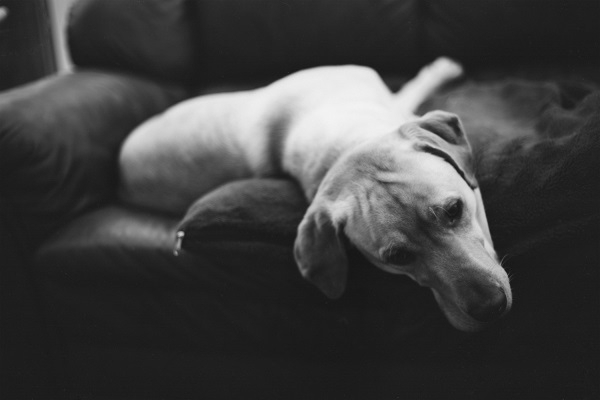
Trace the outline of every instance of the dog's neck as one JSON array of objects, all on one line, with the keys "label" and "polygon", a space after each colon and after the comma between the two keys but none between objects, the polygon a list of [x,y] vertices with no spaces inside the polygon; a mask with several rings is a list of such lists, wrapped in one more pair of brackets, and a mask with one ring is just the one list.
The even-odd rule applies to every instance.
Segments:
[{"label": "dog's neck", "polygon": [[[339,120],[338,125],[328,122],[324,124],[317,118],[305,122],[301,125],[290,130],[288,139],[282,153],[282,162],[281,167],[284,173],[290,175],[299,182],[308,200],[312,200],[319,186],[326,175],[341,156],[350,153],[354,149],[370,140],[382,137],[398,128],[401,122],[391,117],[386,118],[355,115],[353,118]],[[301,140],[294,140],[295,137],[302,138]],[[306,140],[306,137],[311,137],[311,140]]]}]

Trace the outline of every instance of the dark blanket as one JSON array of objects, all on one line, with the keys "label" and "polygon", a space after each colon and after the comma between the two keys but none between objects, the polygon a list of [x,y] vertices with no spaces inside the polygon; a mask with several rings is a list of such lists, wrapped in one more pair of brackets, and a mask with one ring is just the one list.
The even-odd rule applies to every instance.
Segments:
[{"label": "dark blanket", "polygon": [[529,252],[543,251],[556,245],[564,247],[588,241],[593,232],[597,238],[600,216],[600,110],[600,93],[584,85],[568,84],[534,83],[523,81],[509,81],[484,85],[470,84],[433,100],[427,107],[444,109],[460,114],[471,139],[477,160],[477,175],[481,186],[490,225],[496,246],[500,253],[513,256]]},{"label": "dark blanket", "polygon": [[478,395],[488,395],[493,388],[494,396],[523,397],[533,393],[549,393],[570,398],[598,392],[599,283],[600,203],[600,91],[584,85],[508,81],[485,83],[467,83],[428,102],[426,109],[442,108],[460,115],[470,136],[477,159],[477,176],[481,186],[493,240],[512,278],[514,306],[510,315],[492,329],[473,337],[458,332],[448,326],[428,291],[408,279],[386,274],[369,265],[352,249],[348,290],[340,302],[326,302],[315,289],[301,282],[291,254],[296,227],[307,207],[297,186],[289,181],[255,180],[231,183],[198,200],[180,225],[186,233],[183,249],[211,255],[235,277],[239,275],[239,287],[260,292],[267,301],[272,294],[286,311],[281,317],[296,326],[281,325],[268,339],[271,347],[284,342],[296,351],[348,355],[366,359],[389,360],[389,371],[380,366],[370,372],[383,381],[394,379],[394,374],[403,374],[403,386],[414,377],[415,390],[425,386],[423,376],[431,373],[432,364],[455,385]]}]

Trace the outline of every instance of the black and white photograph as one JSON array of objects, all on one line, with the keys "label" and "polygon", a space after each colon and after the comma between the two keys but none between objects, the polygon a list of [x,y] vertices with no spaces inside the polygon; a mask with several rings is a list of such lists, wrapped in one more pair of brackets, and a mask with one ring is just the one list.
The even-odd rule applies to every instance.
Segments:
[{"label": "black and white photograph", "polygon": [[173,400],[218,399],[347,400],[495,399],[600,400],[600,0],[0,0],[0,400]]}]

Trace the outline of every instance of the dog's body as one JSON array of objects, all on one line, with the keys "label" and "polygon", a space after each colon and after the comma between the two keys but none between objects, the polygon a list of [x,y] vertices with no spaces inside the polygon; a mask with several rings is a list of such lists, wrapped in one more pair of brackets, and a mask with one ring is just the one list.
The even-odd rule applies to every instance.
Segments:
[{"label": "dog's body", "polygon": [[[124,186],[127,198],[137,204],[170,212],[182,212],[200,195],[227,181],[254,176],[272,176],[286,173],[299,181],[309,199],[313,198],[316,188],[333,162],[343,150],[365,139],[365,135],[373,136],[389,133],[412,116],[412,110],[395,109],[394,97],[373,70],[364,67],[344,66],[340,67],[322,67],[298,72],[259,90],[202,96],[183,102],[138,128],[128,139],[121,158]],[[136,157],[127,157],[127,150],[133,148]],[[159,180],[159,185],[145,183]]]},{"label": "dog's body", "polygon": [[418,105],[442,84],[460,75],[460,67],[446,59],[440,59],[422,71],[397,94],[391,93],[375,72],[367,68],[354,66],[314,68],[293,74],[266,87],[251,91],[211,95],[185,101],[137,128],[125,142],[120,156],[122,197],[127,201],[164,211],[182,212],[201,195],[228,181],[256,176],[289,175],[298,181],[311,204],[299,228],[294,254],[302,274],[332,299],[341,296],[345,288],[347,261],[340,235],[344,234],[372,263],[389,272],[409,275],[420,284],[430,287],[450,322],[459,329],[476,330],[507,312],[511,304],[511,294],[506,273],[499,265],[493,248],[480,194],[470,163],[470,149],[457,116],[435,111],[417,119],[413,114]]}]

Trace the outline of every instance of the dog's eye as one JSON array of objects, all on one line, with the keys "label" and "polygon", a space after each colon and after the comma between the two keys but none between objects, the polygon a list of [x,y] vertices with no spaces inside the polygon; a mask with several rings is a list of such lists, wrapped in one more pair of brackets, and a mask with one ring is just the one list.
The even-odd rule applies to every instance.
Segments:
[{"label": "dog's eye", "polygon": [[450,222],[454,222],[460,218],[462,214],[463,205],[461,200],[458,200],[454,201],[448,206],[444,208],[444,211],[446,215]]},{"label": "dog's eye", "polygon": [[409,251],[403,250],[394,250],[390,255],[388,259],[389,263],[400,266],[409,264],[415,260],[415,254]]}]

